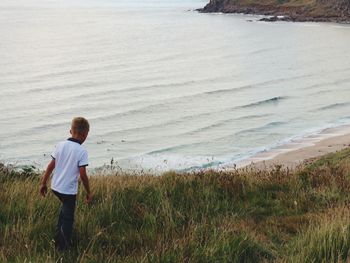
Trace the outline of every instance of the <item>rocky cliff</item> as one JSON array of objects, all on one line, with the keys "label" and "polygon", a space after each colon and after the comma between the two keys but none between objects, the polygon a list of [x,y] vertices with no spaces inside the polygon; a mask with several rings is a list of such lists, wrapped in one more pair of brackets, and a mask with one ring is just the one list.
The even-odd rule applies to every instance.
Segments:
[{"label": "rocky cliff", "polygon": [[265,20],[275,21],[276,20],[301,21],[320,21],[343,22],[350,22],[350,0],[211,0],[204,8],[199,10],[202,12],[214,12],[233,13],[256,14],[266,15],[271,17]]}]

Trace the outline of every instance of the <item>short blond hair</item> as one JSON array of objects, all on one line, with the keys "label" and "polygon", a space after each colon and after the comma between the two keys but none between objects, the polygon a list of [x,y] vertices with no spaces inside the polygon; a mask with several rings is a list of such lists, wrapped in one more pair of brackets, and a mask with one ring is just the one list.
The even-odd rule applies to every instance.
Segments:
[{"label": "short blond hair", "polygon": [[71,124],[71,128],[72,132],[80,134],[82,134],[89,131],[90,127],[88,120],[82,117],[74,117]]}]

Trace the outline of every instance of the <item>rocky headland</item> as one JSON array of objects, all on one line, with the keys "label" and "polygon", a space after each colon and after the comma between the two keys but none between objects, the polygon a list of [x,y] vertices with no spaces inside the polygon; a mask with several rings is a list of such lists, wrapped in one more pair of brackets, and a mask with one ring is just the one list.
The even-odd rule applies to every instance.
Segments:
[{"label": "rocky headland", "polygon": [[208,13],[212,12],[235,13],[264,15],[267,17],[260,19],[264,21],[277,21],[281,20],[286,21],[304,22],[308,21],[319,22],[327,22],[350,23],[350,0],[210,0],[210,2],[203,8],[198,11]]}]

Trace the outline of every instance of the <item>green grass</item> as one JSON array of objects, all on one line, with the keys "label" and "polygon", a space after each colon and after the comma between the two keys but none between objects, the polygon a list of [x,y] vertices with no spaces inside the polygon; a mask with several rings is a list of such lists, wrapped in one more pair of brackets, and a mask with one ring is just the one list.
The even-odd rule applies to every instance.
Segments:
[{"label": "green grass", "polygon": [[248,169],[240,171],[215,172],[211,171],[185,174],[167,173],[161,176],[132,176],[128,175],[108,176],[96,176],[90,179],[95,198],[91,205],[85,206],[83,189],[79,194],[73,241],[74,245],[69,251],[62,253],[55,251],[52,240],[60,203],[51,193],[45,198],[38,196],[40,178],[31,168],[21,172],[16,172],[4,166],[0,166],[0,262],[346,262],[350,260],[350,225],[348,204],[350,200],[350,149],[337,153],[328,155],[314,161],[295,171],[291,171],[277,166],[273,169],[260,171]]},{"label": "green grass", "polygon": [[297,237],[291,247],[293,256],[291,258],[291,262],[349,262],[350,242],[350,225],[349,218],[350,214],[348,209],[338,209],[340,208],[329,211],[329,214],[323,216],[318,225],[312,225]]}]

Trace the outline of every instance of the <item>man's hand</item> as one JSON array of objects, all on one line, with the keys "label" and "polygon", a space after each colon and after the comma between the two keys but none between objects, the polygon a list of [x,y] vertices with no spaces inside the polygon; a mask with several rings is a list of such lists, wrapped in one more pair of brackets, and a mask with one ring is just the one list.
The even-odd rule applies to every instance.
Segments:
[{"label": "man's hand", "polygon": [[86,201],[85,199],[86,203],[86,204],[90,204],[92,200],[93,196],[92,193],[88,193],[86,196]]},{"label": "man's hand", "polygon": [[87,194],[86,193],[86,197],[85,201],[87,205],[88,204],[91,203],[92,199],[92,195],[93,196],[90,190],[89,181],[88,177],[86,173],[86,167],[84,166],[79,168],[80,173],[80,177],[85,189]]},{"label": "man's hand", "polygon": [[45,185],[41,185],[40,189],[40,193],[44,198],[46,196],[47,192],[47,186]]},{"label": "man's hand", "polygon": [[40,189],[40,194],[44,197],[46,196],[47,192],[47,182],[51,174],[55,167],[55,159],[52,159],[50,163],[49,163],[45,172],[42,178]]}]

